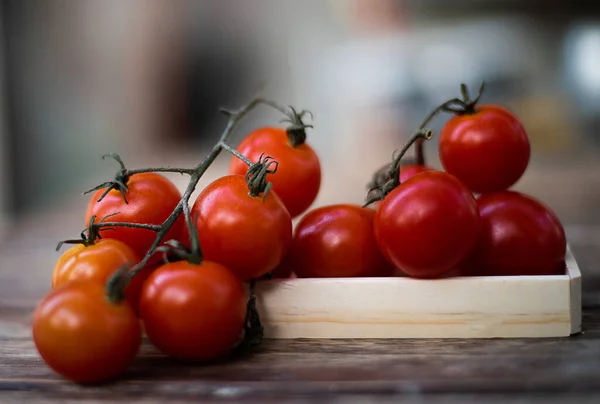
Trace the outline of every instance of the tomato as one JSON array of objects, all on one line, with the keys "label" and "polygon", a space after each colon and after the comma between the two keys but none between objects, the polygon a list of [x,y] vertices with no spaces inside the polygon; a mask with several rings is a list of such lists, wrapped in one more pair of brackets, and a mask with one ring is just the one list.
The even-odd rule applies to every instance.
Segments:
[{"label": "tomato", "polygon": [[404,166],[401,166],[400,171],[400,182],[402,183],[406,181],[419,173],[433,169],[425,165],[415,164],[409,164]]},{"label": "tomato", "polygon": [[495,105],[475,106],[475,112],[454,116],[444,125],[440,133],[439,152],[441,162],[445,170],[459,179],[469,187],[474,193],[486,193],[507,189],[516,183],[524,173],[529,163],[530,155],[530,143],[525,129],[517,117],[505,108]]},{"label": "tomato", "polygon": [[425,278],[440,276],[453,270],[470,254],[474,247],[479,233],[480,220],[476,202],[471,192],[455,177],[445,172],[430,170],[421,173],[411,178],[394,189],[382,200],[375,214],[374,229],[377,242],[381,251],[390,262],[409,276]]},{"label": "tomato", "polygon": [[281,263],[271,272],[272,279],[288,279],[293,277],[294,275],[291,261],[291,257],[289,253],[288,253]]},{"label": "tomato", "polygon": [[104,285],[94,281],[73,281],[52,290],[38,305],[33,315],[33,339],[36,347],[44,361],[55,371],[66,378],[79,383],[94,383],[103,382],[115,378],[124,372],[135,358],[141,345],[142,335],[140,323],[130,305],[125,302],[115,303],[110,302],[105,294]]},{"label": "tomato", "polygon": [[375,212],[371,209],[349,204],[338,204],[318,208],[306,213],[297,224],[292,245],[290,263],[294,272],[299,278],[316,277],[359,277],[392,276],[395,270],[385,259],[380,252],[374,235],[373,224]]},{"label": "tomato", "polygon": [[[113,222],[128,222],[160,225],[169,217],[181,199],[181,194],[174,184],[164,176],[154,173],[140,173],[130,177],[127,184],[129,190],[126,194],[128,203],[125,203],[123,196],[118,190],[112,189],[101,201],[97,202],[105,189],[101,189],[95,192],[89,202],[85,218],[87,227],[92,216],[96,215],[96,222],[109,214],[118,213],[106,220]],[[105,230],[100,232],[103,238],[111,238],[119,240],[131,247],[138,257],[144,257],[155,240],[156,232],[146,229],[123,227],[119,226],[111,230]],[[182,214],[177,220],[163,239],[165,241],[172,239],[180,239],[186,225]],[[161,261],[160,254],[155,254],[150,262],[155,264]]]},{"label": "tomato", "polygon": [[263,194],[256,197],[251,196],[244,175],[229,175],[217,179],[201,191],[191,210],[192,217],[197,216],[196,225],[204,256],[208,260],[223,264],[243,280],[258,279],[274,269],[283,259],[291,243],[292,235],[292,223],[290,215],[278,195],[271,189],[263,200]]},{"label": "tomato", "polygon": [[[52,277],[52,284],[54,288],[74,280],[93,280],[104,286],[113,273],[124,266],[132,266],[140,261],[133,251],[125,244],[118,240],[112,239],[100,239],[92,245],[87,246],[80,244],[74,246],[64,252],[56,263]],[[130,282],[125,292],[127,300],[136,311],[143,283],[147,274],[147,270],[141,270]]]},{"label": "tomato", "polygon": [[210,360],[226,354],[234,345],[242,334],[246,313],[246,297],[241,281],[227,268],[214,262],[204,261],[197,266],[186,261],[178,261],[161,266],[150,275],[143,289],[140,305],[140,311],[144,326],[149,339],[162,352],[172,357],[185,360]]},{"label": "tomato", "polygon": [[[288,210],[292,218],[296,217],[308,209],[315,200],[319,192],[321,181],[321,168],[319,158],[310,145],[304,142],[295,146],[291,142],[285,129],[268,127],[258,129],[252,132],[242,141],[237,150],[253,162],[257,162],[261,155],[270,156],[279,163],[276,173],[267,175],[267,181],[271,182],[273,189],[281,199]],[[232,157],[229,170],[229,174],[245,175],[249,167],[244,162],[236,157]]]},{"label": "tomato", "polygon": [[[381,187],[387,183],[390,179],[389,172],[391,165],[387,164],[379,169],[373,174],[371,181],[367,185],[367,189],[369,189],[368,198],[381,195]],[[400,178],[400,183],[404,182],[416,175],[422,172],[432,170],[432,168],[424,164],[419,164],[414,161],[414,159],[402,160],[399,170]],[[378,200],[369,205],[373,209],[377,209],[380,201]]]},{"label": "tomato", "polygon": [[480,196],[477,201],[482,223],[482,232],[476,248],[467,265],[466,274],[471,275],[555,275],[564,273],[565,266],[566,240],[564,229],[559,219],[550,208],[530,196],[514,191],[504,191]]}]

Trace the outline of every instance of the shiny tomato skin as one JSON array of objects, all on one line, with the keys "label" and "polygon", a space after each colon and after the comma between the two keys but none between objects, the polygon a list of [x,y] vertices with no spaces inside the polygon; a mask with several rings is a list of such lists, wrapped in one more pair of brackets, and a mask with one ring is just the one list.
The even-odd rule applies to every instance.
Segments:
[{"label": "shiny tomato skin", "polygon": [[[293,147],[290,143],[285,129],[269,127],[257,129],[246,136],[237,149],[242,154],[255,163],[264,152],[264,156],[270,156],[279,163],[276,173],[267,175],[267,180],[273,184],[273,189],[281,199],[288,210],[293,219],[307,210],[316,199],[321,185],[321,167],[319,159],[316,153],[310,145],[305,143]],[[228,173],[246,176],[248,165],[236,157],[232,157]]]},{"label": "shiny tomato skin", "polygon": [[241,282],[232,272],[222,265],[208,261],[195,265],[182,260],[163,265],[155,270],[145,283],[140,304],[140,311],[144,326],[149,339],[162,352],[177,359],[193,361],[212,360],[226,354],[235,344],[242,333],[246,314],[246,296]]},{"label": "shiny tomato skin", "polygon": [[447,274],[464,261],[474,248],[479,233],[480,221],[476,202],[471,192],[456,177],[444,172],[432,170],[416,175],[390,192],[381,202],[376,212],[374,222],[375,235],[381,251],[388,260],[403,272],[411,277],[426,278],[438,277]]},{"label": "shiny tomato skin", "polygon": [[475,193],[486,193],[508,189],[520,179],[528,167],[531,152],[529,139],[524,127],[518,118],[510,111],[500,106],[494,105],[477,106],[474,114],[457,115],[448,120],[440,132],[439,150],[440,160],[445,170],[456,177]]},{"label": "shiny tomato skin", "polygon": [[374,211],[357,205],[347,204],[337,204],[317,208],[305,214],[299,222],[296,227],[289,261],[294,273],[300,278],[339,277],[366,277],[389,276],[393,275],[395,271],[394,267],[386,261],[379,250],[373,229]]},{"label": "shiny tomato skin", "polygon": [[[128,203],[125,202],[121,193],[113,189],[99,202],[97,202],[105,189],[97,190],[92,196],[89,202],[85,218],[87,227],[92,216],[96,216],[96,222],[109,214],[119,212],[106,220],[112,222],[128,222],[160,225],[169,217],[181,199],[181,193],[171,181],[162,175],[155,173],[141,173],[131,176],[127,184],[129,190],[126,194]],[[155,240],[156,232],[146,229],[119,227],[109,230],[101,231],[102,237],[120,240],[132,248],[136,255],[143,258]],[[174,224],[163,239],[163,241],[181,238],[185,227],[183,215],[181,215]],[[150,261],[151,265],[161,261],[161,254],[155,254]]]},{"label": "shiny tomato skin", "polygon": [[130,305],[125,302],[112,303],[106,298],[104,286],[94,281],[73,281],[53,289],[39,304],[34,312],[32,329],[35,346],[43,359],[52,369],[66,378],[78,383],[97,383],[109,381],[121,375],[128,367],[137,355],[141,344],[142,334],[140,323]]},{"label": "shiny tomato skin", "polygon": [[547,206],[529,195],[514,191],[504,191],[482,195],[477,200],[482,222],[482,231],[476,248],[465,266],[465,275],[508,276],[531,275],[556,275],[563,274],[565,269],[566,238],[563,226],[554,212]]},{"label": "shiny tomato skin", "polygon": [[263,200],[263,194],[256,197],[250,196],[245,177],[240,175],[227,175],[216,180],[203,189],[196,200],[191,211],[192,217],[197,216],[196,224],[204,256],[207,260],[217,262],[227,267],[243,280],[257,279],[265,275],[280,264],[288,250],[292,239],[292,222],[289,213],[276,193],[271,189]]},{"label": "shiny tomato skin", "polygon": [[[78,244],[65,251],[58,259],[52,277],[52,287],[54,288],[75,280],[92,280],[104,286],[113,273],[124,266],[130,267],[140,261],[131,248],[119,240],[113,239],[102,239],[89,246]],[[125,292],[127,300],[136,311],[141,291],[147,272],[143,270],[130,281]]]}]

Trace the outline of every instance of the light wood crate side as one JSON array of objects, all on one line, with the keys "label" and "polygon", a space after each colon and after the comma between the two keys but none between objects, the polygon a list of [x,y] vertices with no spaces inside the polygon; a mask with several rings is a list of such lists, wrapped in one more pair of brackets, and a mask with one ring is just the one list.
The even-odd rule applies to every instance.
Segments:
[{"label": "light wood crate side", "polygon": [[577,264],[569,249],[567,260],[567,274],[559,276],[486,277],[463,277],[433,280],[402,278],[295,279],[260,282],[257,286],[258,302],[267,338],[458,338],[563,337],[579,331],[581,322],[581,278]]},{"label": "light wood crate side", "polygon": [[569,246],[567,246],[566,263],[567,273],[570,279],[570,308],[571,334],[576,334],[581,332],[582,316],[582,279],[579,267]]}]

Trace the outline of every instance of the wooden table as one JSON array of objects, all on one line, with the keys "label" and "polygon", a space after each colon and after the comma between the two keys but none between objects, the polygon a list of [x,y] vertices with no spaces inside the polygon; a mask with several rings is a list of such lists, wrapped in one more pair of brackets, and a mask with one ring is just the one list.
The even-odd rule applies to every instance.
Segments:
[{"label": "wooden table", "polygon": [[[571,246],[583,274],[584,304],[583,333],[569,338],[541,339],[449,340],[318,340],[266,341],[259,352],[247,358],[208,366],[181,364],[165,358],[148,343],[144,344],[139,358],[121,381],[102,387],[82,387],[62,380],[40,360],[30,337],[30,316],[35,303],[48,288],[51,270],[57,255],[52,249],[56,240],[77,234],[81,227],[76,209],[82,209],[82,201],[18,224],[15,236],[5,240],[0,251],[0,402],[136,402],[151,403],[174,402],[289,402],[378,403],[397,402],[400,397],[410,403],[482,402],[597,403],[600,399],[600,219],[596,203],[600,194],[600,181],[595,170],[585,172],[583,166],[565,166],[550,173],[542,164],[521,187],[548,202],[559,214],[565,223]],[[549,181],[540,181],[542,171],[553,178]]]}]

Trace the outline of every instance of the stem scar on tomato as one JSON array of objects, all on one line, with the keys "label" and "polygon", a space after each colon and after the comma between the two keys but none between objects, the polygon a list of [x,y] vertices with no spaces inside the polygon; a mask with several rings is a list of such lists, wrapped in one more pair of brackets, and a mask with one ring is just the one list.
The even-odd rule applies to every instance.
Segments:
[{"label": "stem scar on tomato", "polygon": [[109,153],[102,156],[103,161],[104,160],[109,157],[115,160],[119,164],[120,168],[113,179],[111,181],[105,182],[84,192],[83,195],[106,188],[97,200],[97,202],[101,202],[110,191],[114,189],[121,193],[126,204],[128,203],[126,194],[129,190],[127,184],[129,177],[128,171],[121,157],[115,153]]},{"label": "stem scar on tomato", "polygon": [[[89,226],[80,233],[80,239],[70,239],[59,241],[56,247],[56,251],[59,251],[64,244],[81,244],[87,247],[93,245],[97,239],[102,239],[99,229],[106,218],[114,215],[115,214],[110,214],[101,219],[98,223],[95,223],[96,216],[92,216],[90,222]],[[103,230],[110,230],[113,228],[107,227],[103,227]]]},{"label": "stem scar on tomato", "polygon": [[279,121],[282,123],[291,123],[286,129],[289,142],[292,147],[296,147],[306,142],[306,128],[313,128],[313,126],[303,122],[303,118],[307,115],[310,115],[311,119],[314,119],[312,112],[307,110],[303,110],[298,113],[294,107],[290,106],[291,112],[287,113],[288,117]]},{"label": "stem scar on tomato", "polygon": [[[257,162],[251,165],[248,170],[245,177],[248,184],[249,194],[252,197],[257,197],[261,195],[264,200],[272,186],[272,182],[267,182],[267,174],[275,174],[279,165],[279,163],[269,156],[265,157],[263,152]],[[270,169],[270,168],[273,164],[274,168]]]}]

